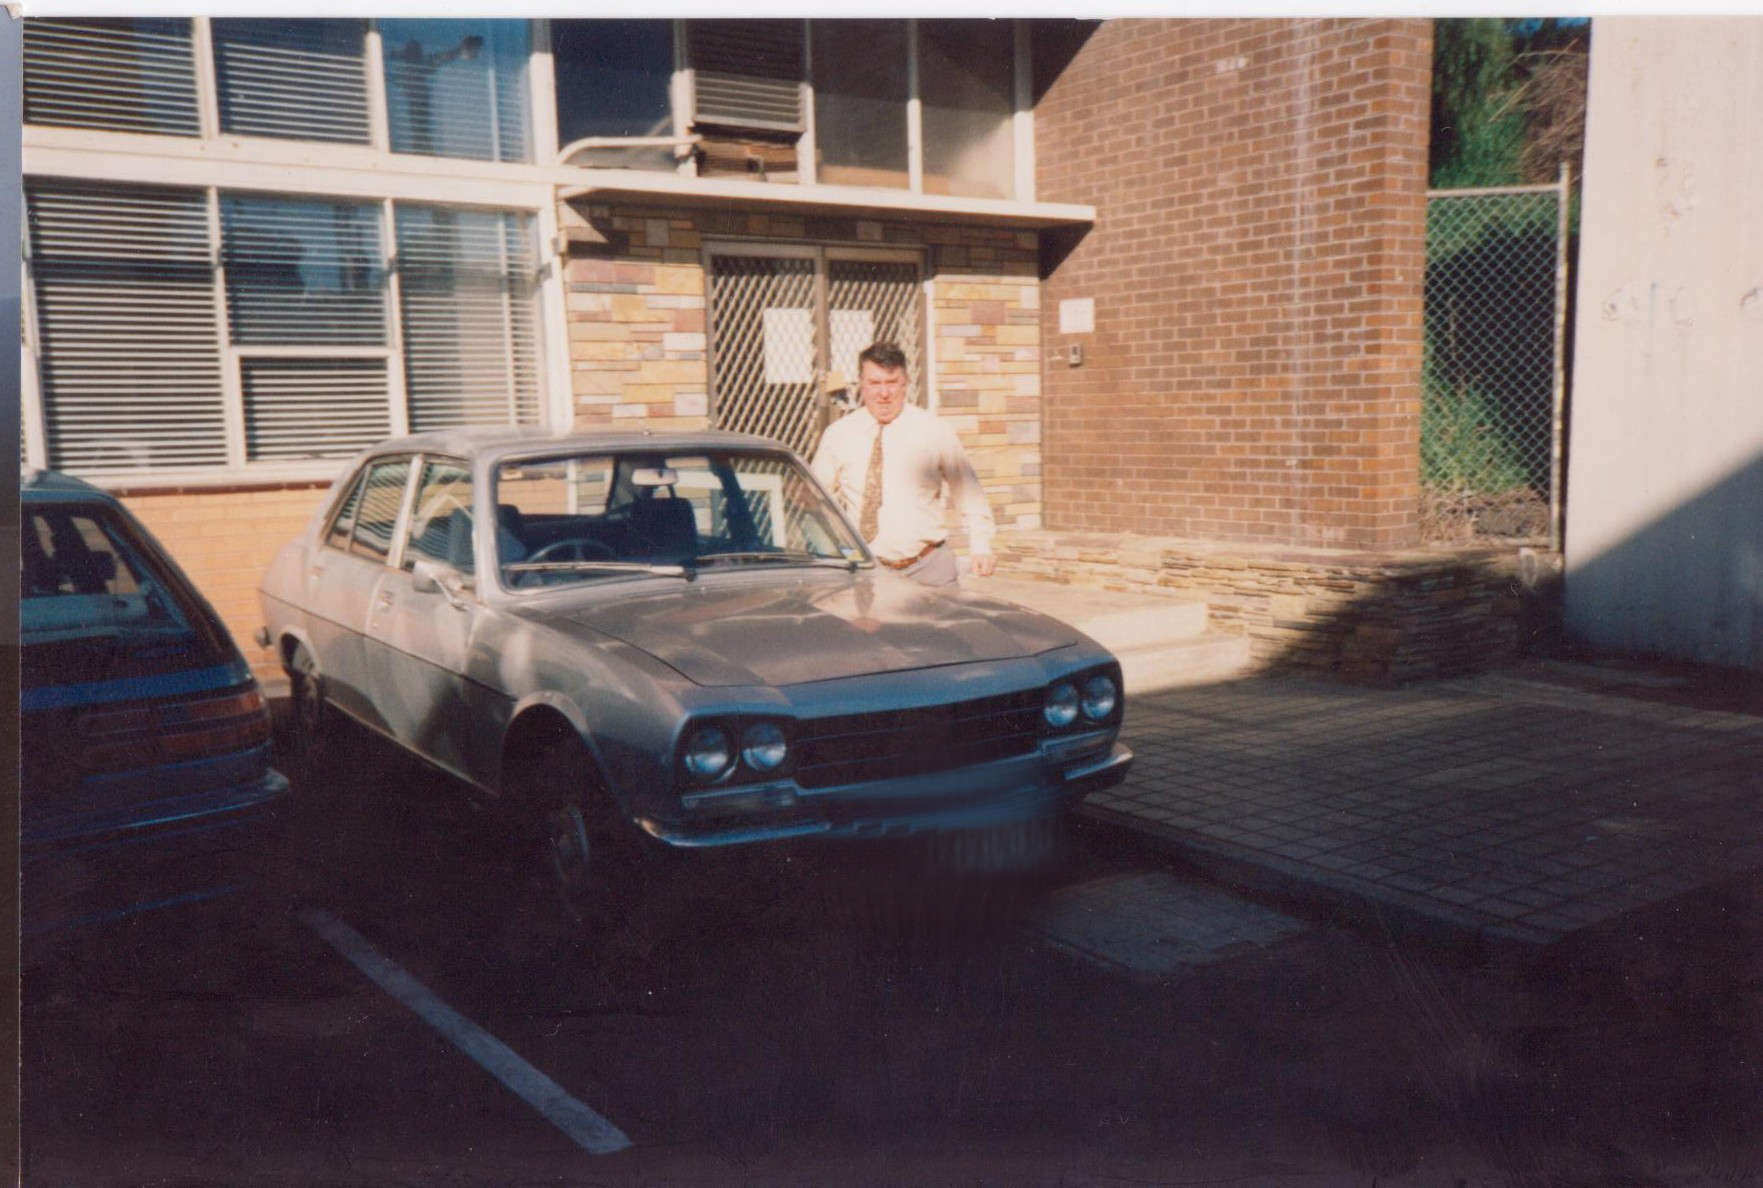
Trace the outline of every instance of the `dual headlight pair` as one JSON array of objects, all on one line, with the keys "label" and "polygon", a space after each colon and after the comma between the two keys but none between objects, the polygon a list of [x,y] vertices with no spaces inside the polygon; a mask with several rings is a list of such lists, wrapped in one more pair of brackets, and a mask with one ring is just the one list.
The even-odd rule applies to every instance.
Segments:
[{"label": "dual headlight pair", "polygon": [[719,779],[735,765],[737,758],[756,774],[764,775],[780,770],[789,756],[788,740],[782,728],[775,722],[761,720],[746,724],[735,731],[719,723],[697,726],[687,737],[681,758],[686,773],[695,780],[706,783]]},{"label": "dual headlight pair", "polygon": [[1058,681],[1049,687],[1042,709],[1042,716],[1047,725],[1056,730],[1062,730],[1072,726],[1082,718],[1085,725],[1099,725],[1109,720],[1119,704],[1119,688],[1116,678],[1109,672],[1097,672],[1071,679]]}]

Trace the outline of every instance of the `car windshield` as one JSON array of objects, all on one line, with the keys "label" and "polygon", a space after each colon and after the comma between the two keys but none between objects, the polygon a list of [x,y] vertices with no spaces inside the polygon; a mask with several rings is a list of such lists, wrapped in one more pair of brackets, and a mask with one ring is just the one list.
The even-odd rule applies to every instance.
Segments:
[{"label": "car windshield", "polygon": [[504,586],[518,589],[609,578],[635,573],[688,574],[711,566],[834,565],[847,568],[869,560],[860,542],[800,464],[787,454],[774,451],[715,450],[675,453],[658,451],[582,454],[502,463],[495,476],[495,548]]}]

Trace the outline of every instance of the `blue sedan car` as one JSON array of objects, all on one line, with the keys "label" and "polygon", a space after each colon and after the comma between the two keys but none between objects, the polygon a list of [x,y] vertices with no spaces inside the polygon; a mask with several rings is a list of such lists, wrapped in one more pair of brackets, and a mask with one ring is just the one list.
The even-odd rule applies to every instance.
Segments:
[{"label": "blue sedan car", "polygon": [[22,476],[20,529],[20,680],[22,932],[27,940],[62,927],[213,896],[238,885],[248,873],[287,781],[269,765],[271,722],[260,688],[225,627],[173,562],[115,498],[79,480],[40,470]]}]

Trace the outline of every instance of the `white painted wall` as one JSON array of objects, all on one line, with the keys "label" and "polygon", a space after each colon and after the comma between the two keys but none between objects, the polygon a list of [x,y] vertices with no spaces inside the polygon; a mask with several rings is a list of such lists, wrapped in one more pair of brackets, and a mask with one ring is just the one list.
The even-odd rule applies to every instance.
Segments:
[{"label": "white painted wall", "polygon": [[1596,18],[1593,28],[1567,494],[1566,595],[1569,630],[1603,646],[1763,670],[1763,18],[1622,18]]}]

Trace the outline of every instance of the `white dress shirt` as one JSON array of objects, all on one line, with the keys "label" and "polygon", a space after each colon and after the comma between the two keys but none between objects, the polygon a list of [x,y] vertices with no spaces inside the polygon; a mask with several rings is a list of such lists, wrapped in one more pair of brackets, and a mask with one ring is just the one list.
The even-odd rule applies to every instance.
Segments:
[{"label": "white dress shirt", "polygon": [[883,433],[883,491],[877,535],[869,546],[880,559],[896,562],[916,557],[929,545],[947,537],[941,495],[945,482],[967,529],[972,554],[989,555],[995,530],[993,517],[975,473],[953,429],[934,414],[908,403],[894,420],[883,427],[866,408],[858,408],[827,427],[811,466],[817,478],[833,495],[853,525],[858,524],[875,433]]}]

